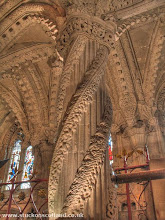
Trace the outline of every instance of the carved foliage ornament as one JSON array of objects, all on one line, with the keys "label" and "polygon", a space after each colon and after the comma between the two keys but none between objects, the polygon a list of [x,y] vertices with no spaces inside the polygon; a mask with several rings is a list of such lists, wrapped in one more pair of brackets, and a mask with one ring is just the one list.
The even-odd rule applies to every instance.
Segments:
[{"label": "carved foliage ornament", "polygon": [[70,148],[73,136],[73,133],[76,129],[83,114],[86,110],[88,106],[88,105],[92,100],[94,94],[97,90],[101,80],[104,73],[104,69],[103,66],[106,66],[105,63],[107,61],[108,53],[107,49],[104,47],[98,51],[96,58],[90,68],[85,75],[86,75],[85,79],[81,86],[77,91],[75,95],[76,99],[75,98],[75,103],[73,103],[72,107],[69,111],[68,115],[65,121],[64,125],[57,142],[53,157],[52,162],[50,173],[49,186],[49,208],[50,208],[49,212],[52,213],[54,212],[54,199],[56,192],[58,188],[59,176],[60,175],[63,162],[64,155],[66,151]]},{"label": "carved foliage ornament", "polygon": [[95,186],[100,170],[104,162],[106,149],[107,147],[107,140],[109,136],[110,122],[111,124],[112,117],[112,113],[110,104],[107,104],[103,122],[102,121],[97,129],[96,133],[91,139],[90,145],[82,162],[82,163],[77,172],[74,180],[71,186],[68,194],[64,203],[64,207],[63,208],[62,213],[79,213],[83,212],[85,201],[91,196],[92,190]]},{"label": "carved foliage ornament", "polygon": [[126,8],[141,2],[145,0],[111,0],[110,9],[112,11],[116,11],[121,9]]},{"label": "carved foliage ornament", "polygon": [[120,99],[119,103],[122,110],[126,118],[128,125],[133,125],[134,123],[134,119],[137,106],[136,104],[136,100],[134,95],[130,93],[125,93]]},{"label": "carved foliage ornament", "polygon": [[94,16],[94,15],[99,17],[103,14],[107,13],[110,9],[110,4],[111,0],[82,0],[69,0],[69,4],[67,8],[66,7],[67,13],[67,15],[75,13],[83,13]]},{"label": "carved foliage ornament", "polygon": [[73,71],[74,71],[73,66],[75,64],[76,64],[80,57],[80,56],[84,50],[87,40],[88,39],[84,36],[79,36],[74,43],[67,57],[63,72],[62,73],[61,77],[60,82],[59,92],[57,100],[57,126],[58,126],[61,120],[62,114],[63,112],[64,102],[66,94],[66,89],[70,82],[70,78]]},{"label": "carved foliage ornament", "polygon": [[72,17],[72,18],[68,20],[68,22],[65,28],[61,31],[62,34],[58,40],[58,42],[57,44],[59,53],[60,53],[64,56],[70,43],[72,39],[75,35],[81,35],[81,34],[85,35],[90,38],[96,40],[109,48],[114,44],[114,32],[115,26],[114,24],[110,26],[106,26],[105,23],[98,19],[95,19],[91,20],[91,18],[87,16],[85,17],[87,18],[82,17],[78,16],[80,17]]}]

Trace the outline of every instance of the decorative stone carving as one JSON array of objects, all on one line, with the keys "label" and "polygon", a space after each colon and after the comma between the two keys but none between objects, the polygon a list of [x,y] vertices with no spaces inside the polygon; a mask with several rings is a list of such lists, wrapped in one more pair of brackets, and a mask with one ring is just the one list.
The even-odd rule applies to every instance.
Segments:
[{"label": "decorative stone carving", "polygon": [[123,21],[118,21],[118,25],[117,30],[115,36],[115,40],[117,41],[126,31],[127,30],[131,29],[131,27],[135,27],[135,26],[140,24],[141,23],[145,23],[153,21],[157,21],[162,15],[157,11],[150,11],[152,12],[147,12],[142,14],[134,15],[136,16],[131,16],[131,18],[129,18]]},{"label": "decorative stone carving", "polygon": [[48,44],[42,45],[44,44],[38,44],[40,45],[36,45],[29,47],[31,48],[23,48],[22,50],[18,51],[17,50],[14,54],[12,53],[7,55],[7,56],[0,58],[1,72],[5,72],[4,73],[2,76],[2,78],[7,77],[6,72],[7,71],[14,68],[20,68],[20,65],[26,63],[27,66],[27,61],[37,62],[44,58],[49,56],[53,54],[54,49],[52,44]]},{"label": "decorative stone carving", "polygon": [[12,94],[7,90],[9,89],[5,88],[1,83],[0,86],[1,95],[13,111],[18,119],[18,120],[21,125],[21,126],[24,130],[24,131],[28,133],[27,123],[27,119],[22,107],[20,103],[18,101],[16,96],[15,98],[14,94]]},{"label": "decorative stone carving", "polygon": [[107,211],[106,212],[107,218],[113,220],[117,220],[118,218],[117,202],[117,191],[115,187],[114,183],[112,183],[111,179],[112,173],[112,169],[110,169],[110,176],[107,178],[110,178],[109,183],[108,189],[109,197],[109,201],[106,207]]},{"label": "decorative stone carving", "polygon": [[160,91],[157,102],[157,106],[158,112],[157,111],[159,124],[160,125],[161,131],[165,137],[165,112],[164,114],[165,108],[165,87],[162,87],[164,88]]},{"label": "decorative stone carving", "polygon": [[116,26],[112,21],[111,25],[106,25],[106,23],[99,19],[94,19],[96,18],[91,19],[91,17],[87,16],[85,18],[81,15],[78,16],[73,16],[69,18],[67,24],[65,28],[61,30],[62,34],[58,39],[58,40],[57,44],[59,53],[64,57],[66,56],[66,52],[70,43],[72,40],[72,38],[78,35],[84,35],[92,39],[96,40],[102,44],[110,48],[112,47],[114,40],[113,34],[115,30]]},{"label": "decorative stone carving", "polygon": [[128,125],[131,126],[134,124],[135,117],[136,107],[136,100],[133,94],[126,93],[122,95],[124,96],[122,98],[121,96],[119,103],[122,110],[126,118]]},{"label": "decorative stone carving", "polygon": [[136,4],[145,1],[143,0],[125,0],[127,1],[123,0],[112,0],[110,5],[110,9],[111,11],[115,11],[125,8],[129,7]]},{"label": "decorative stone carving", "polygon": [[[5,114],[9,112],[9,116],[0,128],[0,134],[4,134],[2,143],[6,146],[13,144],[19,128],[25,135],[23,149],[30,140],[35,147],[35,155],[39,170],[42,164],[46,165],[38,175],[48,176],[49,159],[53,156],[49,185],[50,213],[53,213],[64,205],[62,212],[77,213],[85,207],[85,203],[89,204],[94,187],[100,180],[98,176],[104,159],[107,137],[110,125],[110,121],[106,118],[95,133],[95,127],[88,120],[100,122],[101,111],[104,107],[105,103],[104,85],[109,88],[108,93],[112,99],[113,109],[113,119],[111,131],[115,153],[120,153],[123,147],[143,148],[147,144],[151,159],[159,159],[164,156],[163,152],[164,148],[160,130],[164,133],[164,93],[163,84],[164,78],[163,73],[164,63],[164,12],[163,1],[152,1],[134,0],[130,1],[108,0],[68,0],[58,0],[58,5],[52,0],[37,0],[37,4],[27,3],[31,0],[21,1],[17,0],[13,1],[8,0],[0,2],[0,46],[2,54],[0,60],[1,69],[0,74],[0,98],[6,101],[6,110],[0,109],[0,113]],[[66,155],[68,156],[73,145],[79,146],[78,142],[81,135],[86,138],[84,130],[91,125],[91,134],[96,133],[91,139],[91,143],[88,150],[76,148],[80,164],[86,150],[86,154],[73,182],[71,177],[67,186],[65,175],[61,175],[66,166]],[[131,34],[135,28],[145,28],[151,21],[154,27],[152,39],[148,46],[142,44],[148,56],[145,66],[146,72],[143,80],[138,73],[138,53],[141,47],[136,48],[136,39]],[[44,43],[29,47],[28,42],[20,42],[26,46],[19,51],[19,45],[14,43],[19,41],[25,32],[29,35],[32,25],[43,28],[43,35],[47,34],[51,38],[47,38]],[[109,200],[107,206],[107,219],[119,219],[116,215],[115,194],[114,186],[109,184]],[[59,207],[53,202],[61,192],[63,187],[68,190],[71,183],[71,188],[68,195],[64,192]],[[66,94],[72,87],[71,76],[82,71],[80,80],[75,81],[74,88],[70,94]],[[66,23],[63,23],[65,18],[58,18],[60,11],[58,7],[62,4],[66,10]],[[56,141],[54,156],[52,153],[53,147],[47,145]],[[90,63],[86,62],[84,58],[89,51]],[[95,111],[91,111],[97,102],[100,102]],[[98,53],[91,65],[91,60],[95,57],[96,49]],[[58,45],[56,45],[56,37],[58,33]],[[14,128],[4,128],[4,124]],[[62,21],[57,28],[58,19]],[[155,110],[158,116],[159,124],[155,115]],[[35,38],[27,37],[27,41]],[[157,104],[158,110],[157,112],[154,104]],[[86,114],[90,110],[92,115]],[[81,123],[88,124],[83,127]],[[138,162],[133,159],[131,163]],[[144,4],[146,9],[141,9]],[[62,204],[64,200],[66,195],[65,204]],[[59,27],[60,33],[56,32]],[[10,123],[5,122],[10,119]]]},{"label": "decorative stone carving", "polygon": [[[158,27],[157,35],[156,36],[152,43],[150,57],[145,76],[143,85],[144,91],[146,97],[146,101],[148,105],[153,106],[154,96],[154,92],[156,84],[156,80],[158,72],[159,67],[159,63],[160,59],[159,59],[161,55],[161,51],[163,47],[163,44],[165,40],[164,34],[161,29],[162,28]],[[148,82],[148,77],[150,74],[149,80]]]},{"label": "decorative stone carving", "polygon": [[71,48],[70,53],[69,51],[68,57],[65,64],[63,71],[60,78],[60,85],[57,98],[57,112],[56,110],[57,117],[56,115],[57,121],[57,128],[62,118],[63,109],[64,103],[64,99],[66,95],[66,89],[70,81],[71,74],[73,71],[73,65],[77,63],[79,59],[80,56],[84,50],[85,44],[87,42],[87,38],[83,36],[79,36],[81,37],[78,37]]},{"label": "decorative stone carving", "polygon": [[148,106],[145,102],[142,101],[141,103],[139,100],[138,105],[138,112],[140,119],[146,122],[147,124],[147,126],[150,126],[148,128],[150,131],[153,130],[156,123],[154,115],[152,113],[152,108]]},{"label": "decorative stone carving", "polygon": [[13,25],[13,23],[6,29],[0,33],[1,42],[0,46],[0,50],[3,50],[5,46],[6,47],[12,44],[20,38],[20,36],[24,33],[23,30],[25,31],[26,30],[32,25],[40,23],[43,30],[46,34],[54,40],[56,39],[56,37],[57,31],[56,26],[49,18],[47,19],[43,16],[42,15],[33,13],[33,15],[30,14],[26,15],[22,15],[21,18],[17,18],[17,19]]},{"label": "decorative stone carving", "polygon": [[[58,116],[59,112],[56,112],[57,98],[63,99],[62,98],[62,96],[58,97],[58,87],[62,73],[63,69],[63,62],[61,59],[61,58],[57,52],[57,50],[54,55],[49,58],[48,63],[52,68],[51,84],[50,99],[49,119],[50,128],[48,132],[49,133],[48,137],[50,142],[53,143],[56,130],[55,128],[57,127],[56,120],[56,119]],[[66,86],[65,82],[62,79],[62,82],[60,84],[62,87],[63,90],[65,85]]]},{"label": "decorative stone carving", "polygon": [[76,130],[78,123],[82,116],[83,112],[85,112],[88,105],[92,100],[93,95],[97,89],[100,83],[101,78],[104,74],[104,69],[102,68],[105,64],[107,56],[108,56],[108,52],[107,48],[103,47],[98,51],[96,58],[93,62],[93,63],[87,72],[86,71],[85,77],[82,84],[76,92],[74,102],[69,110],[67,117],[64,124],[57,142],[53,156],[50,173],[49,186],[49,212],[52,213],[54,212],[54,197],[58,187],[58,182],[61,169],[65,152],[70,148],[71,141],[73,136],[72,133]]},{"label": "decorative stone carving", "polygon": [[19,125],[15,124],[9,128],[8,131],[3,139],[4,140],[1,140],[2,147],[5,148],[5,153],[4,158],[8,158],[9,156],[9,146],[10,146],[13,135],[18,131],[18,126]]},{"label": "decorative stone carving", "polygon": [[85,203],[90,196],[93,188],[95,184],[101,168],[104,162],[106,149],[107,147],[107,141],[109,136],[110,128],[110,123],[112,119],[112,115],[111,108],[109,104],[108,103],[105,112],[104,120],[102,121],[97,129],[96,134],[91,138],[91,142],[90,143],[89,148],[86,153],[80,167],[79,167],[75,176],[75,178],[71,186],[68,194],[65,200],[64,205],[62,212],[63,213],[82,213]]},{"label": "decorative stone carving", "polygon": [[103,14],[109,11],[110,5],[111,0],[100,0],[96,1],[92,0],[83,0],[85,1],[80,0],[76,1],[77,0],[69,0],[69,7],[67,7],[67,14],[79,13],[83,13],[94,16],[95,15],[99,17]]}]

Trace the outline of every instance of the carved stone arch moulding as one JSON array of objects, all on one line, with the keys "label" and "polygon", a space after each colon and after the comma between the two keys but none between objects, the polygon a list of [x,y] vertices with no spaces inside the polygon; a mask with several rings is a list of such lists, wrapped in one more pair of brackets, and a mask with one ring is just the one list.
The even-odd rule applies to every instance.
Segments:
[{"label": "carved stone arch moulding", "polygon": [[[46,96],[46,100],[38,98],[37,101],[41,100],[42,106],[37,108],[34,100],[30,103],[32,97],[35,97],[35,95],[42,92],[42,90],[36,77],[36,71],[33,63],[37,62],[43,59],[47,58],[53,54],[55,49],[57,29],[55,15],[53,20],[45,10],[51,9],[48,11],[53,10],[51,6],[43,4],[30,4],[32,3],[20,6],[12,11],[6,18],[1,21],[0,38],[3,40],[0,40],[0,50],[5,50],[10,44],[10,46],[30,27],[36,24],[40,24],[44,32],[51,38],[53,43],[38,44],[27,48],[26,47],[19,51],[17,51],[13,54],[8,54],[7,56],[1,57],[0,61],[2,74],[2,80],[11,79],[15,83],[24,99],[28,112],[28,117],[27,117],[27,112],[22,109],[20,115],[17,110],[16,116],[22,128],[26,134],[27,139],[32,138],[29,136],[33,136],[34,142],[43,134],[43,136],[47,135],[46,130],[47,128],[49,131],[48,124],[48,112],[44,111],[48,107],[47,98]],[[33,129],[31,129],[31,135],[29,132],[29,124],[32,124],[28,118],[36,120],[39,114],[38,113],[36,118],[32,113],[36,113],[36,109],[43,111],[43,115],[42,119],[44,120],[43,124],[48,127],[42,129],[42,132],[37,131],[39,135],[34,134]],[[27,89],[28,79],[23,73],[26,71],[29,76],[36,82],[31,83],[29,88],[33,89]],[[13,105],[14,111],[15,111],[17,105]],[[25,120],[22,119],[21,114],[25,116]],[[33,92],[37,87],[38,91]],[[30,86],[35,83],[36,86]],[[29,94],[32,90],[33,94]],[[5,91],[2,95],[5,96]],[[20,103],[20,110],[22,107]],[[60,16],[57,12],[56,15]],[[4,97],[7,99],[9,97]],[[39,131],[40,126],[38,126]],[[11,105],[11,103],[8,104]],[[33,126],[30,127],[33,128]]]},{"label": "carved stone arch moulding", "polygon": [[22,64],[25,64],[27,68],[31,63],[35,63],[40,61],[41,60],[45,59],[53,54],[54,50],[54,45],[53,45],[49,43],[41,44],[40,43],[33,46],[26,48],[28,47],[26,47],[19,51],[15,51],[14,53],[7,53],[9,54],[0,58],[0,64],[1,68],[0,72],[2,73],[2,78],[14,77],[14,72],[20,69]]},{"label": "carved stone arch moulding", "polygon": [[159,98],[162,97],[161,92],[162,94],[165,88],[165,81],[163,81],[160,87],[156,90],[154,95],[155,95],[154,99],[155,97],[155,102],[158,103]]},{"label": "carved stone arch moulding", "polygon": [[1,51],[9,45],[13,44],[17,39],[19,37],[24,33],[23,30],[27,30],[27,28],[36,24],[41,24],[41,26],[45,33],[54,40],[56,39],[57,32],[58,32],[56,24],[56,20],[51,18],[46,14],[43,13],[45,13],[44,9],[45,10],[43,6],[39,4],[28,4],[24,6],[22,6],[11,13],[8,18],[4,19],[0,24],[2,28],[1,27],[0,34],[0,39],[1,44],[0,45],[0,49]]},{"label": "carved stone arch moulding", "polygon": [[[43,121],[46,125],[47,119],[47,115],[44,110],[45,108],[46,102],[44,98],[43,91],[41,88],[40,84],[40,80],[39,77],[37,83],[34,78],[36,74],[33,72],[36,70],[32,69],[26,70],[21,66],[10,75],[11,74],[3,74],[3,77],[2,82],[3,84],[3,79],[7,78],[8,80],[12,80],[13,84],[19,93],[20,97],[20,99],[15,96],[10,90],[8,91],[9,95],[9,97],[3,95],[5,99],[17,118],[17,119],[20,124],[20,125],[24,132],[26,139],[28,142],[30,137],[31,139],[37,132],[41,136],[43,131],[42,131],[40,122]],[[26,118],[26,120],[23,119],[18,111],[16,111],[16,103],[15,105],[10,102],[8,102],[8,100],[11,95],[14,103],[15,100],[20,106],[20,108],[22,112]],[[37,101],[39,101],[41,96],[43,96],[40,103]],[[41,109],[44,114],[43,116],[41,112],[41,111]],[[25,126],[22,125],[26,125],[26,130],[25,127]],[[41,93],[42,91],[42,94],[38,94]]]},{"label": "carved stone arch moulding", "polygon": [[117,30],[115,34],[115,40],[117,41],[126,31],[127,30],[132,29],[130,28],[135,27],[141,23],[144,24],[148,22],[154,21],[158,21],[161,18],[165,16],[165,12],[164,14],[163,10],[161,14],[159,10],[154,10],[156,11],[150,11],[145,13],[139,14],[141,15],[136,15],[130,18],[117,22]]},{"label": "carved stone arch moulding", "polygon": [[[127,63],[123,51],[122,53],[120,41],[117,41],[112,48],[111,51],[109,58],[109,68],[113,69],[112,70],[111,73],[113,76],[111,77],[114,77],[114,81],[111,81],[112,85],[114,83],[116,84],[115,88],[117,92],[117,96],[115,93],[116,101],[116,106],[118,109],[119,107],[122,112],[122,114],[127,122],[128,125],[133,125],[135,121],[135,113],[137,106],[137,102],[135,97],[131,79],[128,67],[127,68]],[[118,122],[118,117],[117,120]]]},{"label": "carved stone arch moulding", "polygon": [[9,107],[13,112],[16,118],[17,118],[20,125],[20,126],[24,132],[24,134],[25,132],[28,138],[29,134],[28,127],[27,118],[22,107],[20,102],[15,95],[0,83],[0,94],[1,96],[5,101]]},{"label": "carved stone arch moulding", "polygon": [[161,60],[160,58],[163,51],[162,51],[165,40],[164,34],[162,29],[162,25],[160,24],[158,28],[157,34],[155,37],[151,50],[150,54],[151,54],[150,58],[148,62],[149,64],[145,74],[146,74],[143,85],[144,95],[145,93],[146,102],[151,106],[155,105],[154,104],[154,100],[156,87],[156,79],[158,75],[159,67]]},{"label": "carved stone arch moulding", "polygon": [[[120,22],[115,36],[116,44],[112,47],[111,54],[115,64],[116,64],[117,73],[119,73],[120,74],[115,74],[115,77],[120,79],[123,85],[124,86],[119,89],[119,95],[121,91],[121,88],[123,88],[123,91],[121,96],[120,105],[123,110],[123,114],[124,112],[128,115],[129,110],[127,111],[123,105],[122,103],[125,103],[125,99],[128,95],[129,99],[129,103],[130,101],[130,95],[133,99],[133,102],[131,102],[131,114],[129,114],[130,120],[128,117],[127,121],[130,125],[135,123],[136,117],[135,112],[136,114],[137,105],[136,100],[133,94],[133,90],[130,89],[130,84],[126,78],[126,73],[129,71],[124,71],[123,65],[124,61],[124,59],[120,60],[122,56],[121,54],[121,50],[117,50],[119,46],[118,47],[119,41],[118,40],[122,37],[126,30],[132,29],[130,28],[137,25],[140,23],[144,23],[153,21],[157,21],[158,25],[158,32],[153,42],[154,51],[150,53],[154,60],[153,61],[149,60],[150,63],[151,61],[151,65],[148,65],[148,69],[146,71],[146,79],[143,83],[143,87],[145,92],[145,96],[147,103],[151,105],[150,103],[153,101],[153,97],[155,92],[155,80],[158,68],[159,62],[159,60],[163,46],[164,40],[163,28],[165,14],[164,12],[160,13],[156,10],[154,11],[153,11],[138,15],[124,21]],[[145,102],[144,103],[144,104],[139,103],[138,106],[139,112],[142,113],[141,109],[142,105],[146,109],[145,113],[143,113],[141,117],[144,118],[151,119],[152,118],[151,109],[149,111],[149,107],[145,106],[144,106]],[[129,106],[130,105],[125,106],[128,108]],[[147,76],[150,74],[152,76]],[[148,79],[149,79],[150,82],[148,82]],[[131,92],[132,94],[128,94]]]},{"label": "carved stone arch moulding", "polygon": [[3,139],[1,139],[2,153],[4,150],[4,154],[3,156],[6,160],[9,156],[9,148],[11,145],[13,140],[13,136],[15,136],[15,135],[19,130],[20,132],[20,129],[16,123],[14,121],[14,124],[10,127],[7,129],[6,130],[5,135]]}]

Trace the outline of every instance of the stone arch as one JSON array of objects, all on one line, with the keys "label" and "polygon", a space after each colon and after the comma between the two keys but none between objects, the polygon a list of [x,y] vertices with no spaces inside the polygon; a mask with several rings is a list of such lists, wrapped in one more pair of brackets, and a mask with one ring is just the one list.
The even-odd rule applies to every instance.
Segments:
[{"label": "stone arch", "polygon": [[[8,18],[1,21],[2,28],[1,31],[0,36],[3,40],[0,46],[2,51],[15,43],[20,36],[33,25],[38,24],[42,28],[44,33],[52,40],[53,44],[49,45],[49,43],[44,45],[36,45],[29,50],[29,48],[24,48],[23,53],[15,51],[15,56],[10,55],[1,59],[0,61],[2,65],[3,76],[2,77],[4,81],[8,78],[15,84],[19,92],[22,97],[21,103],[25,104],[23,107],[27,118],[27,130],[31,130],[30,138],[36,143],[38,142],[40,138],[37,134],[33,135],[34,131],[34,127],[38,127],[38,134],[40,129],[41,133],[43,133],[39,136],[48,136],[49,134],[48,99],[47,95],[44,89],[43,81],[39,75],[40,74],[37,69],[33,63],[51,56],[55,53],[56,35],[58,31],[56,24],[56,17],[65,15],[62,11],[58,11],[59,7],[58,8],[52,7],[48,4],[41,4],[39,3],[35,4],[27,3],[16,8],[12,11]],[[55,17],[50,17],[46,10],[52,11],[54,10]],[[44,122],[41,123],[45,125],[45,129],[38,125],[37,119]],[[7,65],[6,64],[6,59],[8,60]],[[27,131],[24,133],[28,133]]]},{"label": "stone arch", "polygon": [[[27,4],[25,5],[20,7],[16,9],[10,14],[9,18],[4,20],[5,21],[1,21],[2,29],[0,33],[1,41],[0,50],[2,50],[7,47],[7,46],[10,42],[10,45],[14,43],[17,39],[17,37],[21,35],[23,30],[27,29],[27,28],[36,23],[40,23],[43,29],[53,40],[55,40],[57,31],[56,24],[54,23],[55,21],[46,14],[44,10],[45,10],[44,6],[41,4]],[[51,9],[53,8],[48,5],[47,5],[46,9],[53,10]],[[59,16],[61,16],[57,10],[55,10],[55,14]],[[10,22],[13,21],[12,23]]]},{"label": "stone arch", "polygon": [[1,95],[3,98],[7,103],[13,111],[18,119],[19,122],[24,131],[26,132],[28,131],[27,124],[27,119],[20,102],[19,101],[17,97],[6,88],[1,84],[0,85],[1,91]]}]

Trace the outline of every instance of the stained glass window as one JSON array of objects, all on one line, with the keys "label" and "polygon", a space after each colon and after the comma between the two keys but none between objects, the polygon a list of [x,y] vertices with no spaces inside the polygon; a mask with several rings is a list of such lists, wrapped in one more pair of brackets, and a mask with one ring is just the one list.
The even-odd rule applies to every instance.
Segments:
[{"label": "stained glass window", "polygon": [[[7,181],[8,182],[12,179],[18,170],[19,168],[20,159],[21,149],[21,140],[17,140],[19,141],[16,141],[12,150],[12,152],[11,156],[9,169]],[[11,189],[11,185],[9,185],[5,188],[7,189]]]},{"label": "stained glass window", "polygon": [[113,162],[113,156],[112,152],[113,146],[111,134],[108,141],[109,151],[109,160],[111,165]]},{"label": "stained glass window", "polygon": [[[33,171],[34,157],[32,151],[32,146],[29,146],[26,151],[25,156],[24,166],[23,171],[22,181],[26,181],[29,180],[31,175],[32,175]],[[21,183],[21,188],[23,189],[30,188],[30,183],[23,183],[22,185]]]}]

